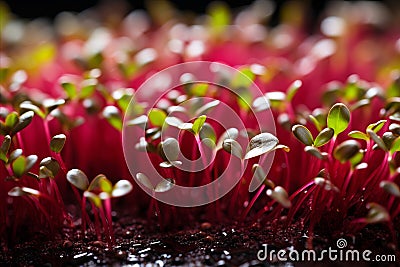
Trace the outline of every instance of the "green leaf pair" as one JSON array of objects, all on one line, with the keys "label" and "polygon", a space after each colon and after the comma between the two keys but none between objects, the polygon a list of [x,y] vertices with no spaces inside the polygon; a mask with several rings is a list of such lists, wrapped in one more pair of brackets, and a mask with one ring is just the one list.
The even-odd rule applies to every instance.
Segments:
[{"label": "green leaf pair", "polygon": [[101,206],[101,199],[107,199],[113,197],[119,197],[128,194],[133,188],[132,184],[126,180],[119,180],[113,187],[111,182],[107,179],[105,175],[101,174],[97,175],[90,183],[85,173],[78,169],[72,169],[67,173],[66,177],[69,183],[70,183],[77,188],[84,191],[84,196],[92,200],[97,207]]},{"label": "green leaf pair", "polygon": [[[72,79],[71,80],[68,76],[64,76],[60,78],[59,82],[61,86],[64,90],[69,100],[70,99],[85,99],[91,96],[92,96],[98,85],[98,81],[97,78],[99,77],[89,77],[81,82],[80,82],[79,86],[76,85]],[[78,90],[78,86],[79,88],[79,93]],[[99,76],[101,75],[97,75],[95,76]]]},{"label": "green leaf pair", "polygon": [[11,163],[14,176],[18,178],[22,177],[25,174],[31,169],[36,162],[38,158],[36,155],[31,155],[26,157],[22,155],[20,155]]},{"label": "green leaf pair", "polygon": [[175,183],[174,179],[170,178],[164,179],[155,186],[153,186],[149,179],[145,174],[141,173],[137,173],[136,176],[136,178],[140,184],[144,185],[144,186],[152,191],[157,193],[161,193],[166,192],[172,189],[175,184]]},{"label": "green leaf pair", "polygon": [[312,146],[319,147],[324,145],[330,141],[334,135],[334,130],[331,128],[326,128],[321,131],[320,132],[315,139],[315,141],[311,133],[306,126],[300,125],[296,125],[292,127],[292,131],[296,138],[301,142],[307,146]]},{"label": "green leaf pair", "polygon": [[[327,128],[322,129],[314,140],[313,136],[307,127],[299,124],[292,127],[292,131],[294,135],[299,141],[307,146],[311,146],[318,147],[322,146],[329,142],[331,139],[335,137],[340,133],[347,129],[350,121],[350,111],[343,103],[338,103],[333,105],[329,112],[327,116]],[[321,124],[315,116],[309,116],[317,127],[318,129]]]},{"label": "green leaf pair", "polygon": [[4,122],[0,122],[0,133],[3,135],[10,135],[11,137],[25,128],[30,124],[34,116],[34,112],[32,111],[28,111],[20,115],[17,114],[19,113],[13,112],[9,113],[6,118]]}]

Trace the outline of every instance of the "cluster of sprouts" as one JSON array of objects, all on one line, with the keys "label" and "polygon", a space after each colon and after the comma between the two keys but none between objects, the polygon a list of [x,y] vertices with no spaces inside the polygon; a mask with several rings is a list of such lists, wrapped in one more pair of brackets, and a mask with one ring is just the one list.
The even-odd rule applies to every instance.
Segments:
[{"label": "cluster of sprouts", "polygon": [[[340,237],[357,233],[370,224],[379,224],[397,247],[400,224],[400,32],[373,10],[373,6],[346,3],[347,8],[331,10],[315,34],[309,35],[303,30],[305,16],[295,16],[297,1],[290,2],[281,25],[271,28],[263,26],[272,14],[273,6],[269,1],[258,1],[235,16],[221,3],[212,6],[206,16],[184,23],[188,18],[174,18],[174,9],[165,2],[161,5],[165,10],[160,13],[156,6],[149,7],[151,18],[143,11],[134,11],[126,16],[101,17],[96,12],[62,13],[56,19],[55,28],[41,20],[26,22],[13,17],[0,2],[1,32],[0,75],[0,235],[2,244],[10,245],[40,233],[50,237],[63,235],[65,228],[72,228],[86,236],[106,241],[111,248],[118,241],[114,235],[112,202],[117,213],[146,219],[164,231],[203,221],[225,224],[236,223],[244,226],[255,222],[270,223],[274,229],[289,229],[295,222],[308,237],[310,246],[315,235]],[[154,106],[148,109],[145,102],[134,105],[135,117],[124,122],[124,117],[136,89],[149,77],[165,67],[194,60],[218,61],[236,67],[248,77],[246,81],[230,77],[221,83],[234,87],[236,95],[222,94],[218,86],[200,83],[174,88],[165,94]],[[230,160],[241,166],[241,173],[233,190],[216,201],[201,207],[181,208],[162,203],[151,197],[172,190],[176,185],[199,186],[216,181]],[[152,183],[145,171],[131,175],[125,163],[122,146],[122,131],[125,126],[145,130],[145,136],[133,141],[136,149],[151,159],[152,165],[165,178],[157,184]],[[224,129],[207,115],[223,103],[232,108],[244,124],[244,132],[235,127]],[[275,134],[256,127],[253,112],[267,111],[272,112],[276,128]],[[213,158],[207,167],[198,172],[182,171],[180,154],[192,160]],[[375,16],[375,20],[352,16],[352,12],[361,7]],[[249,80],[261,89],[263,96],[255,98],[248,92]],[[168,127],[180,130],[179,138],[163,138],[163,131]],[[268,171],[262,161],[271,154],[276,155]],[[262,184],[251,193],[252,178]],[[151,192],[150,197],[142,191],[138,184]],[[206,102],[198,101],[198,97],[210,99]]]}]

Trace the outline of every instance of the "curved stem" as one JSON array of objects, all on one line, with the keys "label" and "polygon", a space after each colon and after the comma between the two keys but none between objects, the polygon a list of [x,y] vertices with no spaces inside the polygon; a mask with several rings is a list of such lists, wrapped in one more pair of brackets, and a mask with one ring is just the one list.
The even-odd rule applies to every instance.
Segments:
[{"label": "curved stem", "polygon": [[42,212],[45,218],[48,222],[49,227],[50,229],[50,233],[53,233],[54,231],[52,223],[52,219],[51,221],[50,216],[48,213],[44,208],[43,206],[37,198],[36,196],[29,196],[29,198],[34,204],[34,206],[38,208],[40,212]]},{"label": "curved stem", "polygon": [[273,200],[271,202],[266,204],[255,216],[253,220],[253,222],[255,222],[259,220],[263,214],[267,212],[272,206],[272,205],[277,201]]},{"label": "curved stem", "polygon": [[64,207],[64,203],[60,192],[56,183],[52,178],[49,178],[50,183],[50,187],[51,187],[53,192],[54,192],[57,202],[60,206],[60,207]]},{"label": "curved stem", "polygon": [[246,217],[256,201],[259,197],[265,188],[266,186],[264,183],[258,190],[257,192],[253,197],[251,201],[246,208],[246,209],[242,214],[241,219],[240,217],[240,222],[243,222]]},{"label": "curved stem", "polygon": [[61,153],[53,153],[53,154],[55,158],[58,162],[60,165],[61,169],[64,173],[65,175],[68,171],[68,170],[65,163],[62,158],[60,154]]},{"label": "curved stem", "polygon": [[[297,213],[304,202],[312,193],[316,187],[312,187],[297,201],[296,205],[293,205],[290,209],[288,215],[287,214],[286,226],[288,226],[294,217],[296,213]],[[293,200],[291,196],[291,201]]]},{"label": "curved stem", "polygon": [[341,190],[343,194],[347,195],[347,190],[350,183],[350,181],[353,175],[354,170],[352,167],[351,169],[346,177],[344,181],[344,183],[342,187],[342,190]]}]

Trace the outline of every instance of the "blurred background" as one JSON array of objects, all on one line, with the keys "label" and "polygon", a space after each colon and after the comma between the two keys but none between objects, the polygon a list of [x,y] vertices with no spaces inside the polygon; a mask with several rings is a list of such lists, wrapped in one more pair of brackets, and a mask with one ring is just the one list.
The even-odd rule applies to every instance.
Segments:
[{"label": "blurred background", "polygon": [[[128,14],[132,9],[148,9],[149,5],[158,4],[165,0],[86,0],[82,1],[70,0],[59,0],[55,1],[47,0],[39,0],[35,1],[23,0],[6,0],[5,2],[9,7],[13,13],[22,18],[30,19],[40,17],[46,17],[52,19],[60,12],[65,11],[81,12],[92,7],[102,8],[109,12],[113,12],[117,11]],[[300,1],[305,8],[308,15],[307,18],[308,29],[313,29],[313,25],[317,23],[329,2],[339,2],[337,1],[313,0]],[[177,9],[188,13],[201,14],[205,13],[210,3],[216,1],[210,0],[193,1],[185,0],[170,0],[169,2]],[[279,24],[282,15],[281,11],[284,6],[291,2],[297,1],[279,0],[270,0],[275,6],[275,11],[268,22],[269,26],[273,26]],[[236,0],[234,1],[224,1],[234,11],[239,11],[246,6],[254,2],[254,0]],[[382,2],[391,9],[393,8],[397,9],[400,5],[400,1],[394,0],[383,0],[378,2]],[[346,1],[349,2],[358,2],[356,1]]]}]

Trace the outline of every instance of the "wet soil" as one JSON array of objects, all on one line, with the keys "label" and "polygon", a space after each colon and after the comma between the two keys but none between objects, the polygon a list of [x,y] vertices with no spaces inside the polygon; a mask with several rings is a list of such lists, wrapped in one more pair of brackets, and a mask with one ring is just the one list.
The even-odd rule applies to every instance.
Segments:
[{"label": "wet soil", "polygon": [[[83,236],[78,226],[74,229],[66,229],[63,238],[57,237],[50,241],[48,237],[40,234],[7,250],[3,247],[0,256],[0,266],[147,266],[281,266],[377,266],[376,263],[360,262],[335,262],[327,261],[308,263],[301,262],[291,263],[280,262],[275,258],[262,261],[257,258],[257,253],[260,249],[264,249],[263,244],[268,244],[268,250],[291,249],[305,250],[309,239],[303,231],[299,230],[303,228],[296,224],[287,229],[280,229],[280,223],[263,225],[256,223],[248,226],[226,225],[216,225],[206,222],[199,223],[183,229],[166,232],[144,221],[125,217],[115,222],[116,244],[111,247],[102,241],[97,241],[93,235]],[[372,226],[364,230],[356,236],[343,236],[348,242],[347,249],[369,249],[375,254],[396,255],[398,261],[379,265],[380,266],[399,266],[400,253],[388,235],[377,226]],[[331,238],[317,236],[312,240],[313,248],[317,251],[331,247],[337,249],[336,241]]]}]

